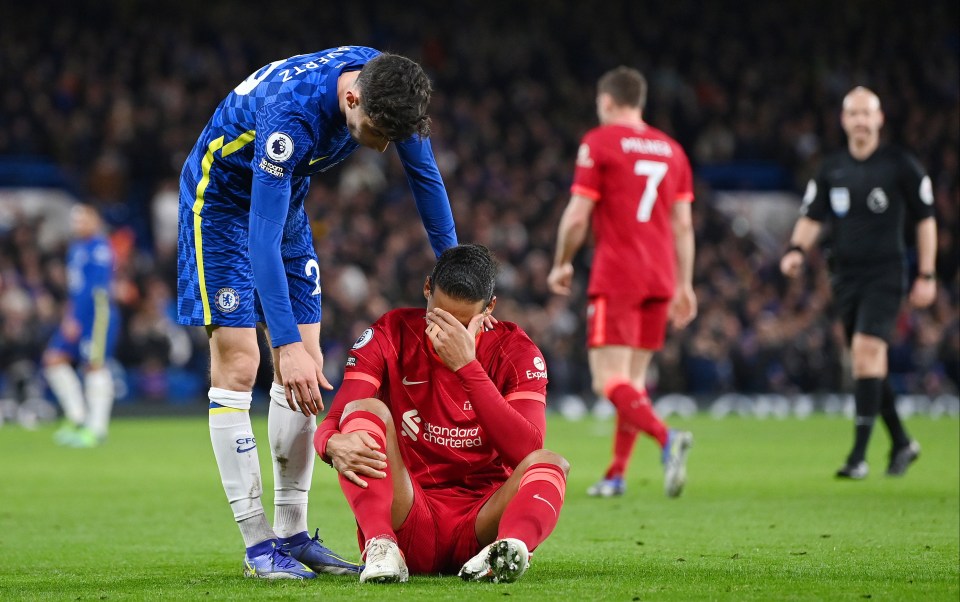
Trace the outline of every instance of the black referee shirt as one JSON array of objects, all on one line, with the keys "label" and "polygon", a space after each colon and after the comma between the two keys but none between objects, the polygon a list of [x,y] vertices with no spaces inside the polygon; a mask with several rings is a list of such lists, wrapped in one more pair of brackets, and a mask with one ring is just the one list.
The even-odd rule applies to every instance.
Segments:
[{"label": "black referee shirt", "polygon": [[917,221],[934,216],[932,184],[919,162],[903,150],[890,146],[882,146],[862,162],[853,158],[847,149],[825,157],[815,177],[808,183],[800,214],[819,222],[828,222],[832,225],[833,257],[837,267],[903,262],[905,253],[904,225],[907,214]]}]

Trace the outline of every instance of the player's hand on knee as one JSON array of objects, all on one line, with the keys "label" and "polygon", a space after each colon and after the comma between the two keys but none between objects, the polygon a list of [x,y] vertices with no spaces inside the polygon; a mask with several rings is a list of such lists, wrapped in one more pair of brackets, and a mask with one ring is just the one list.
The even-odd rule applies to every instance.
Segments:
[{"label": "player's hand on knee", "polygon": [[279,356],[280,369],[286,398],[291,410],[300,411],[307,416],[319,414],[324,408],[319,387],[321,381],[330,386],[322,374],[322,367],[306,351],[302,343],[299,342],[281,346]]},{"label": "player's hand on knee", "polygon": [[360,476],[379,479],[386,478],[387,474],[383,471],[387,466],[385,454],[380,450],[380,446],[374,438],[368,433],[360,431],[349,433],[342,433],[331,436],[327,443],[326,454],[330,457],[332,466],[341,474],[351,482],[366,489],[367,483]]}]

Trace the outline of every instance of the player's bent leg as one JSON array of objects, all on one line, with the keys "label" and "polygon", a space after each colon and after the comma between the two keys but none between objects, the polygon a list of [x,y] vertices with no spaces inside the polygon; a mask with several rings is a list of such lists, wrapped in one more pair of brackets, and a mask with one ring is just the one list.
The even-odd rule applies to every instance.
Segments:
[{"label": "player's bent leg", "polygon": [[479,543],[489,542],[479,553],[464,564],[459,573],[461,579],[475,581],[512,582],[520,578],[528,568],[531,554],[549,535],[556,526],[563,502],[569,465],[565,458],[551,451],[541,449],[531,453],[519,464],[513,474],[487,502],[478,515],[475,529]]},{"label": "player's bent leg", "polygon": [[396,530],[402,525],[413,505],[413,486],[400,454],[395,427],[389,410],[381,400],[371,399],[356,400],[347,404],[340,422],[340,432],[346,434],[361,432],[372,438],[387,456],[386,467],[381,471],[387,474],[384,478],[374,478],[368,475],[360,476],[367,484],[366,488],[360,487],[341,474],[339,480],[342,490],[356,518],[358,526],[365,541],[363,555],[365,566],[360,574],[360,583],[406,582],[409,574],[404,557],[397,544]]}]

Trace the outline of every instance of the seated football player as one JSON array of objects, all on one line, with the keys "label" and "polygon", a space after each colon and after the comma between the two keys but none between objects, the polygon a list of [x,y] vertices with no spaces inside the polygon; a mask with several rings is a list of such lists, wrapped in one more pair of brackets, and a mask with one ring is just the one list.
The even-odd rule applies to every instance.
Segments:
[{"label": "seated football player", "polygon": [[517,324],[493,320],[496,262],[485,246],[461,245],[444,251],[424,285],[425,308],[396,309],[387,313],[361,335],[350,352],[343,383],[313,440],[319,456],[337,470],[342,490],[355,515],[366,564],[360,582],[406,582],[410,574],[457,574],[466,581],[515,582],[528,568],[530,555],[554,529],[562,506],[569,464],[563,457],[544,448],[547,371],[541,352]]}]

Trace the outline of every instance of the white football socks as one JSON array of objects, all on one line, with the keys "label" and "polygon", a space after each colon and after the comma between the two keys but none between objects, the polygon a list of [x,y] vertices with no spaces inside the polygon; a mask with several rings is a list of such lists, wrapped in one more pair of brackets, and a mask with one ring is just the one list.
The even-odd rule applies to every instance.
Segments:
[{"label": "white football socks", "polygon": [[44,373],[47,381],[63,410],[66,418],[75,425],[80,426],[85,423],[87,414],[82,385],[77,373],[69,364],[59,363],[45,368]]},{"label": "white football socks", "polygon": [[291,410],[285,398],[283,385],[273,382],[270,393],[270,402],[268,416],[268,431],[273,464],[275,491],[275,507],[274,528],[278,537],[288,537],[307,530],[307,509],[308,493],[311,485],[315,458],[315,453],[312,442],[316,426],[316,416],[305,416],[300,412]]},{"label": "white football socks", "polygon": [[89,414],[86,426],[102,440],[107,435],[114,398],[114,386],[112,374],[105,366],[95,370],[89,370],[84,377],[86,392],[86,397],[89,407]]},{"label": "white football socks", "polygon": [[249,413],[252,397],[252,392],[239,392],[210,387],[208,395],[210,402],[223,407],[209,409],[209,428],[213,447],[225,492],[243,537],[245,546],[250,547],[275,536],[266,519],[261,500],[262,490],[261,475],[256,442],[253,434]]}]

